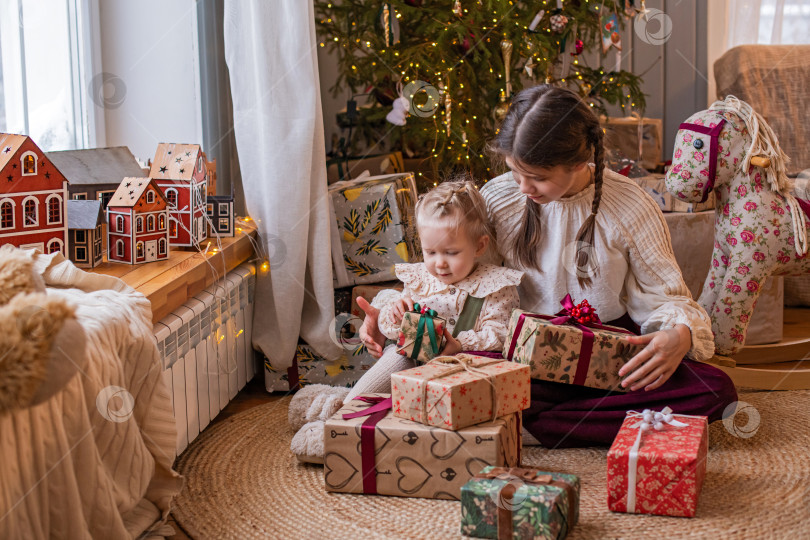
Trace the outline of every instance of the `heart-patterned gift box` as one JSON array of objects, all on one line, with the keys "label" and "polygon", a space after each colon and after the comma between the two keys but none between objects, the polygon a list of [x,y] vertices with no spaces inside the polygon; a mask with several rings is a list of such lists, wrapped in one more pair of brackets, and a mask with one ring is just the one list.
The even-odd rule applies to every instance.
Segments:
[{"label": "heart-patterned gift box", "polygon": [[[515,413],[457,431],[449,431],[394,417],[390,409],[390,396],[386,394],[365,394],[347,404],[325,423],[324,440],[324,477],[327,491],[456,500],[460,498],[461,487],[486,466],[518,466],[520,461],[520,413]],[[364,423],[366,434],[363,438]]]}]

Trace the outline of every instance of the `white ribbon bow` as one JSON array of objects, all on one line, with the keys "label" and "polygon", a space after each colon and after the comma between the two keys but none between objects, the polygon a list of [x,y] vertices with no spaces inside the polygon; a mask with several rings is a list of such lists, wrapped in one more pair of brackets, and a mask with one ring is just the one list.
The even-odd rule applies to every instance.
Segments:
[{"label": "white ribbon bow", "polygon": [[[658,412],[647,409],[640,413],[636,411],[628,411],[627,415],[631,417],[640,417],[641,421],[630,427],[634,429],[638,428],[638,435],[629,453],[628,470],[628,480],[627,513],[635,513],[638,454],[640,447],[643,433],[651,428],[651,427],[657,431],[661,431],[667,424],[677,428],[687,427],[688,424],[675,420],[671,408],[667,406],[662,411]],[[693,417],[689,415],[678,415],[685,417]]]}]

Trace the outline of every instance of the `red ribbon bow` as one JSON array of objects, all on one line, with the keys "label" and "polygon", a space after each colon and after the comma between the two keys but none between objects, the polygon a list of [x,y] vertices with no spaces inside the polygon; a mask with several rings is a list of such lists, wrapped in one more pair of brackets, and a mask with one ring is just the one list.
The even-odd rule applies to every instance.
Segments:
[{"label": "red ribbon bow", "polygon": [[354,399],[371,404],[365,409],[343,415],[343,419],[350,419],[367,416],[361,427],[361,460],[362,466],[363,488],[365,494],[377,494],[375,452],[374,443],[375,427],[378,422],[385,417],[392,406],[392,397],[385,398],[377,396],[359,396]]}]

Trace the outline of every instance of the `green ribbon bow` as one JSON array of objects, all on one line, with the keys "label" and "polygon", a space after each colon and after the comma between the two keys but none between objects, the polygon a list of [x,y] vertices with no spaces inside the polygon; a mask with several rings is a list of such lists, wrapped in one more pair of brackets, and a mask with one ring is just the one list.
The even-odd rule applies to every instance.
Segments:
[{"label": "green ribbon bow", "polygon": [[418,303],[414,303],[414,313],[420,313],[420,318],[418,323],[414,346],[410,356],[411,359],[416,360],[420,352],[422,345],[425,330],[427,329],[429,339],[432,352],[432,356],[439,355],[439,347],[433,318],[438,316],[437,311],[430,309],[426,309],[424,313],[421,313],[421,307]]}]

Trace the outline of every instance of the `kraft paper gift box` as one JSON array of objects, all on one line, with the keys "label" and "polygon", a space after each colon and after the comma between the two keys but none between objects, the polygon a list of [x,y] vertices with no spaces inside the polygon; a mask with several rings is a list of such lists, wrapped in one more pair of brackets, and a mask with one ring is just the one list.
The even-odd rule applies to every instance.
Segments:
[{"label": "kraft paper gift box", "polygon": [[695,516],[700,491],[706,474],[706,461],[708,450],[708,417],[672,414],[668,407],[660,412],[649,411],[628,413],[607,455],[607,470],[608,502],[610,510],[617,512],[650,514],[683,517]]},{"label": "kraft paper gift box", "polygon": [[530,370],[528,366],[506,361],[467,354],[460,354],[455,356],[444,356],[435,358],[427,364],[399,372],[391,375],[392,396],[394,415],[424,424],[451,430],[456,430],[528,408],[530,403]]},{"label": "kraft paper gift box", "polygon": [[327,183],[331,184],[343,180],[350,180],[358,177],[365,171],[369,171],[371,175],[376,175],[396,173],[401,173],[405,171],[401,152],[391,152],[393,153],[363,157],[365,158],[351,157],[343,158],[339,157],[333,158],[327,161]]},{"label": "kraft paper gift box", "polygon": [[622,329],[599,324],[588,326],[573,323],[571,317],[538,315],[517,309],[512,313],[503,356],[509,360],[531,366],[531,378],[616,391],[625,391],[621,386],[621,378],[618,374],[621,367],[644,348],[639,345],[631,345],[626,339],[633,334]]},{"label": "kraft paper gift box", "polygon": [[446,322],[443,318],[438,317],[435,311],[427,309],[422,312],[418,302],[414,307],[414,311],[406,312],[403,316],[397,342],[397,352],[419,363],[427,362],[439,355],[445,344],[444,333]]},{"label": "kraft paper gift box", "polygon": [[461,488],[461,535],[480,538],[508,538],[553,540],[565,538],[578,521],[580,490],[580,482],[576,475],[541,471],[536,469],[487,467]]},{"label": "kraft paper gift box", "polygon": [[413,174],[403,173],[362,178],[332,184],[329,189],[331,224],[331,246],[335,288],[359,284],[384,282],[395,279],[394,264],[406,262],[419,262],[422,256],[416,230],[414,213],[417,194]]},{"label": "kraft paper gift box", "polygon": [[637,116],[628,117],[618,117],[602,118],[602,122],[605,129],[605,148],[610,149],[615,149],[630,158],[639,162],[645,169],[652,170],[657,167],[662,158],[663,123],[661,118],[641,118]]},{"label": "kraft paper gift box", "polygon": [[520,462],[520,414],[516,413],[458,431],[449,431],[394,417],[390,408],[390,394],[365,394],[347,404],[324,424],[324,478],[327,491],[338,492],[458,500],[462,486],[486,466],[516,467]]},{"label": "kraft paper gift box", "polygon": [[358,344],[352,347],[348,345],[339,359],[333,362],[321,357],[306,342],[298,344],[292,365],[287,368],[274,367],[268,358],[264,359],[265,373],[265,383],[267,391],[288,391],[311,384],[324,384],[332,386],[338,386],[351,387],[373,366],[376,360],[358,340]]},{"label": "kraft paper gift box", "polygon": [[388,289],[402,291],[404,286],[399,280],[377,284],[357,285],[352,288],[351,299],[351,309],[350,311],[352,315],[360,318],[361,320],[365,318],[365,313],[358,307],[357,298],[361,297],[370,303],[380,291]]},{"label": "kraft paper gift box", "polygon": [[670,212],[689,213],[700,212],[714,209],[715,203],[714,192],[710,193],[706,201],[701,203],[688,203],[680,200],[672,195],[666,188],[665,182],[663,174],[653,174],[651,175],[638,178],[634,178],[634,181],[654,199],[663,212]]}]

